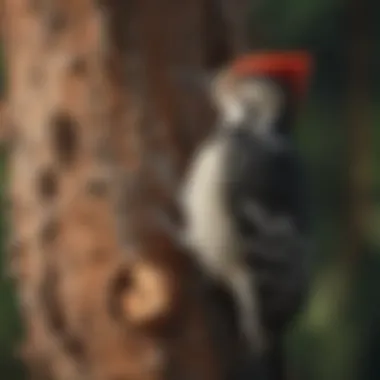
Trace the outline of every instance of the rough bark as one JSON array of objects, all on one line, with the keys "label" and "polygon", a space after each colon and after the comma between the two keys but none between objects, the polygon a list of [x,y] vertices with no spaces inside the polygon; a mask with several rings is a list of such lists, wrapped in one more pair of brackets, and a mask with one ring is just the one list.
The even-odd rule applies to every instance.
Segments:
[{"label": "rough bark", "polygon": [[[234,339],[224,341],[224,357],[213,334],[215,319],[210,322],[210,313],[222,323],[227,323],[222,311],[208,296],[195,265],[162,226],[160,216],[164,215],[179,223],[175,202],[176,185],[193,149],[212,124],[213,114],[201,89],[189,91],[171,79],[170,71],[179,67],[199,70],[207,68],[214,45],[229,45],[228,53],[213,59],[213,67],[222,64],[240,50],[243,43],[239,42],[242,12],[232,20],[225,17],[220,23],[217,13],[206,13],[207,0],[126,1],[122,0],[2,0],[2,23],[8,80],[7,105],[1,108],[2,139],[13,142],[9,161],[12,234],[9,240],[9,269],[15,281],[26,332],[25,342],[21,350],[32,378],[68,380],[83,379],[100,380],[189,378],[194,379],[222,379],[235,350]],[[203,42],[205,35],[215,24],[225,32],[214,36],[218,41]],[[233,42],[225,40],[232,32]]]}]

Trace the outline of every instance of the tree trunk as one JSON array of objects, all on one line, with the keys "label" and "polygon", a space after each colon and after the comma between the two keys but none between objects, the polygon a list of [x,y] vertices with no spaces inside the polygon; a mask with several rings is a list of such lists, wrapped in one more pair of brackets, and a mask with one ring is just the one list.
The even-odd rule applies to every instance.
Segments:
[{"label": "tree trunk", "polygon": [[371,200],[371,122],[370,118],[371,70],[371,58],[373,49],[374,23],[371,11],[371,5],[369,1],[351,0],[348,4],[348,20],[347,31],[348,35],[347,54],[348,64],[347,113],[348,141],[348,207],[347,230],[346,236],[347,240],[347,250],[344,255],[349,272],[354,271],[360,259],[361,254],[365,248],[368,231],[368,224],[370,220]]},{"label": "tree trunk", "polygon": [[[162,226],[161,214],[180,222],[174,202],[176,185],[191,153],[212,124],[213,116],[203,90],[189,92],[171,79],[171,70],[182,68],[201,70],[209,67],[213,46],[229,46],[226,53],[212,60],[214,68],[224,63],[244,46],[241,28],[244,12],[238,11],[233,19],[218,11],[219,3],[214,1],[214,13],[206,12],[207,0],[122,1],[58,0],[1,0],[3,31],[8,81],[7,104],[3,113],[1,137],[13,141],[9,163],[12,234],[10,238],[10,270],[15,280],[27,338],[21,350],[33,379],[83,380],[100,380],[189,378],[190,379],[223,379],[235,351],[234,339],[230,335],[223,342],[225,350],[218,350],[211,315],[227,323],[222,309],[210,298],[201,281],[196,267]],[[203,44],[204,35],[215,24],[224,31],[219,40]],[[234,36],[233,42],[226,40],[229,34]]]}]

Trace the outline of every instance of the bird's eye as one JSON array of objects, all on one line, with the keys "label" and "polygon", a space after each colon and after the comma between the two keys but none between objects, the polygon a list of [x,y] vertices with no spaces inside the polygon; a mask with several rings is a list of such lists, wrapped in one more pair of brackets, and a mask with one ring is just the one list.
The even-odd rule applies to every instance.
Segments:
[{"label": "bird's eye", "polygon": [[244,102],[244,103],[252,105],[254,104],[257,105],[261,103],[265,98],[265,94],[263,86],[259,83],[244,83],[241,89],[241,97]]},{"label": "bird's eye", "polygon": [[275,83],[268,79],[264,78],[252,78],[241,83],[238,94],[241,105],[248,122],[252,126],[250,129],[254,134],[261,133],[269,134],[272,129],[281,112],[281,108],[283,104],[283,94],[280,88]]},{"label": "bird's eye", "polygon": [[248,108],[247,115],[249,120],[254,121],[259,119],[261,114],[261,113],[260,109],[256,106],[252,106]]},{"label": "bird's eye", "polygon": [[268,104],[274,105],[280,102],[281,98],[281,92],[272,82],[261,80],[257,80],[253,82],[248,82],[243,85],[241,89],[241,95],[245,102],[252,104],[256,104],[258,106],[262,106]]}]

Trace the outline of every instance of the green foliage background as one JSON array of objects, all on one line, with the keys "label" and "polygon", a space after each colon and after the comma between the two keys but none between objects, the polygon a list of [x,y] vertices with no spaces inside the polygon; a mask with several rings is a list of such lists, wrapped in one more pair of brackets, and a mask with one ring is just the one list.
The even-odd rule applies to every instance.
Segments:
[{"label": "green foliage background", "polygon": [[[380,175],[380,148],[380,129],[376,126],[380,123],[379,91],[380,77],[377,73],[380,55],[380,23],[373,22],[371,89],[370,113],[372,137],[371,151],[373,160],[371,170],[373,177],[373,206],[366,250],[361,252],[354,279],[348,284],[343,280],[344,240],[344,211],[347,206],[345,184],[347,127],[345,102],[346,98],[349,43],[346,2],[342,0],[264,0],[259,7],[252,5],[251,24],[257,21],[264,36],[263,48],[304,48],[312,52],[316,61],[316,69],[309,98],[299,122],[299,142],[311,176],[313,193],[314,215],[315,268],[309,302],[289,335],[290,360],[299,380],[380,380],[380,297],[377,291],[380,287]],[[14,358],[13,351],[19,339],[21,332],[14,295],[9,281],[3,276],[0,282],[0,376],[5,379],[16,380],[23,378],[22,367]],[[6,230],[4,215],[0,214],[0,241],[5,245]],[[380,15],[380,1],[368,0],[373,8],[373,14]],[[0,172],[0,183],[6,183],[6,173],[4,169],[4,152]],[[0,75],[1,87],[4,83],[4,77]],[[3,264],[0,269],[4,273],[5,269]],[[0,193],[3,199],[3,186]]]},{"label": "green foliage background", "polygon": [[380,12],[380,3],[373,0],[364,0],[371,10],[367,23],[371,23],[371,34],[369,42],[372,46],[371,57],[369,119],[371,123],[371,145],[367,147],[371,151],[372,197],[373,205],[365,249],[360,253],[360,259],[350,283],[346,283],[344,274],[345,242],[344,218],[347,207],[347,124],[348,111],[346,107],[351,43],[349,26],[347,1],[337,0],[265,0],[259,8],[252,11],[252,17],[259,22],[259,30],[263,30],[266,39],[262,46],[273,48],[299,48],[308,50],[315,56],[316,70],[309,99],[299,123],[299,142],[311,175],[313,192],[314,218],[315,265],[314,280],[306,310],[299,318],[294,329],[289,335],[289,344],[292,364],[301,379],[316,380],[380,379],[380,298],[377,291],[380,285],[380,217],[379,213],[380,159],[378,148],[380,141],[380,130],[377,126],[380,120],[378,66],[380,55],[380,24],[375,22]]}]

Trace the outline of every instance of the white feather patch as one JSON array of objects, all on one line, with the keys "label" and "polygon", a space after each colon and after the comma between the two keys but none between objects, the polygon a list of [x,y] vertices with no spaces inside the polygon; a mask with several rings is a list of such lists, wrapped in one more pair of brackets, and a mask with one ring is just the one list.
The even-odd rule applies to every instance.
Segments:
[{"label": "white feather patch", "polygon": [[206,142],[196,154],[184,183],[183,191],[181,195],[181,200],[185,218],[185,240],[193,253],[209,274],[222,283],[230,290],[233,297],[238,306],[241,330],[253,352],[260,353],[264,349],[265,341],[259,318],[258,301],[253,280],[253,275],[242,257],[242,249],[240,237],[226,207],[225,190],[226,186],[225,177],[225,163],[228,146],[228,140],[220,140],[216,138]]},{"label": "white feather patch", "polygon": [[240,251],[240,244],[237,232],[227,212],[224,189],[224,164],[227,151],[227,144],[223,141],[213,140],[205,143],[197,154],[189,170],[184,185],[181,200],[186,222],[186,229],[187,241],[197,253],[201,261],[216,274],[220,272],[237,260],[236,253]]}]

